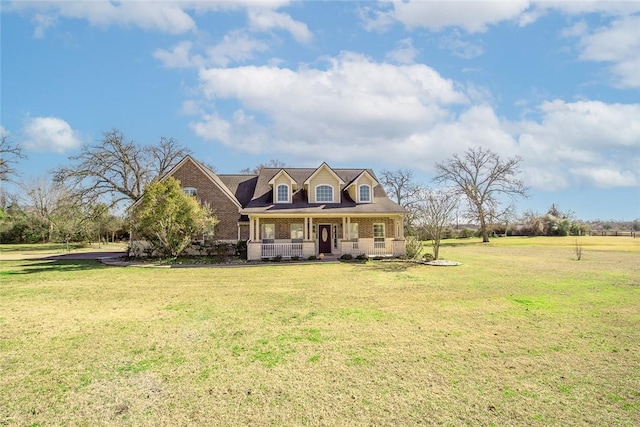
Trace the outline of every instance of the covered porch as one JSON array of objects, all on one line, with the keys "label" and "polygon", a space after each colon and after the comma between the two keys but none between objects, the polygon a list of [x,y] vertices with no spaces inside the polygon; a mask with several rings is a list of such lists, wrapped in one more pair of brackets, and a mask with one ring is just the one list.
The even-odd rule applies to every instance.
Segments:
[{"label": "covered porch", "polygon": [[365,255],[372,257],[400,257],[406,253],[402,215],[384,216],[291,216],[285,217],[279,216],[251,215],[249,225],[249,235],[247,256],[249,260],[271,259],[277,257],[285,259],[308,258],[322,254],[336,256],[347,254],[354,256]]}]

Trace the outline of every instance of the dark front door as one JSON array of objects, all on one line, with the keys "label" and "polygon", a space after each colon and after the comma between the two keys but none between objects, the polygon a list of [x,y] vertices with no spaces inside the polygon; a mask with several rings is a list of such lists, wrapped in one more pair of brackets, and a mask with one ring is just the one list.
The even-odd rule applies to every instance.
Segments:
[{"label": "dark front door", "polygon": [[330,254],[331,252],[331,225],[319,225],[318,229],[319,249],[319,253]]}]

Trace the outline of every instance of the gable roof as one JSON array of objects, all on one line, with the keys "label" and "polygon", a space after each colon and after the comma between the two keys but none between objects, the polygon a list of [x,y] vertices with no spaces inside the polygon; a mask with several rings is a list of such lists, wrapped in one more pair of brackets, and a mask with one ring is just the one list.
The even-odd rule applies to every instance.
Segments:
[{"label": "gable roof", "polygon": [[275,184],[276,179],[281,175],[285,175],[289,180],[291,184],[295,187],[297,187],[297,183],[284,169],[280,169],[280,171],[275,174],[269,181],[268,183],[271,185]]},{"label": "gable roof", "polygon": [[303,185],[308,185],[312,179],[316,175],[323,169],[327,170],[338,180],[339,184],[344,185],[345,183],[339,175],[330,167],[328,165],[325,161],[304,181]]},{"label": "gable roof", "polygon": [[375,177],[366,170],[363,170],[359,175],[349,182],[346,184],[344,189],[346,190],[353,185],[358,182],[361,177],[366,175],[367,176],[373,181],[373,187],[375,187],[379,185],[379,183]]},{"label": "gable roof", "polygon": [[[358,204],[351,198],[346,190],[348,186],[353,184],[362,176],[366,174],[377,184],[378,180],[371,169],[332,169],[324,162],[317,168],[261,168],[258,175],[252,174],[217,174],[188,155],[161,178],[163,180],[171,176],[188,161],[192,162],[206,177],[237,205],[243,215],[254,213],[307,214],[332,214],[341,215],[378,213],[383,214],[395,213],[400,214],[406,213],[406,210],[390,199],[381,185],[374,185],[373,192],[375,203]],[[312,204],[308,203],[307,192],[303,184],[307,183],[321,170],[325,169],[331,172],[340,184],[350,183],[341,190],[342,196],[340,202],[336,203],[321,202]],[[297,189],[292,192],[292,203],[273,203],[273,189],[271,184],[279,174],[286,174]]]},{"label": "gable roof", "polygon": [[[270,183],[274,176],[282,171],[286,172],[296,183],[307,183],[321,168],[262,168],[257,178],[253,196],[241,212],[245,214],[257,213],[304,214],[310,213],[327,214],[333,213],[346,215],[359,213],[364,214],[378,213],[383,214],[391,213],[406,214],[406,210],[388,198],[384,189],[381,185],[374,185],[373,192],[376,203],[358,204],[342,189],[341,203],[330,203],[322,202],[312,204],[308,203],[307,192],[303,185],[299,185],[299,189],[293,193],[291,203],[273,203],[273,190]],[[338,181],[344,183],[353,183],[366,172],[377,184],[377,179],[372,169],[332,169],[327,165]]]},{"label": "gable roof", "polygon": [[168,176],[169,176],[183,164],[188,161],[192,161],[224,194],[233,202],[239,207],[237,208],[242,208],[242,205],[236,197],[234,193],[221,181],[217,174],[207,167],[206,167],[199,162],[193,159],[191,156],[187,155],[183,160],[176,165],[163,179]]}]

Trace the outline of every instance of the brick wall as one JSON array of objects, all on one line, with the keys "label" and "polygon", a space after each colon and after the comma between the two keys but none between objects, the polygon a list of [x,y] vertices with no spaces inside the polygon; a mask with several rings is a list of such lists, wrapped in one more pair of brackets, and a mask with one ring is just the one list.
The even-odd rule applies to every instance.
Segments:
[{"label": "brick wall", "polygon": [[219,222],[215,229],[215,238],[219,240],[236,240],[238,237],[238,230],[239,210],[236,204],[230,200],[228,196],[221,190],[191,161],[187,161],[179,169],[174,172],[172,176],[176,179],[180,181],[182,187],[192,187],[197,189],[197,199],[202,203],[208,203]]},{"label": "brick wall", "polygon": [[358,223],[359,238],[373,238],[373,228],[374,224],[379,223],[385,223],[385,237],[393,237],[395,230],[395,223],[393,218],[379,217],[377,218],[352,218],[350,223]]}]

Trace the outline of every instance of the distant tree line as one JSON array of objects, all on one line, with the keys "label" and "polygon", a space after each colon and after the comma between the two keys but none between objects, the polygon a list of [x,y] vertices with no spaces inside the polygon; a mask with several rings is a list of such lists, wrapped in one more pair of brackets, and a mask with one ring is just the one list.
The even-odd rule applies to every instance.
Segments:
[{"label": "distant tree line", "polygon": [[[127,238],[132,229],[151,241],[164,242],[161,251],[175,256],[183,247],[188,235],[196,233],[211,233],[216,220],[212,207],[195,208],[190,197],[175,190],[176,186],[168,181],[163,188],[148,189],[190,152],[173,138],[161,137],[157,144],[141,145],[126,139],[121,131],[113,129],[104,133],[96,143],[83,146],[80,153],[69,158],[69,163],[56,168],[44,177],[24,182],[16,171],[15,164],[26,158],[20,145],[12,144],[6,135],[0,136],[0,182],[17,182],[19,191],[10,195],[0,185],[0,243],[11,243],[105,241]],[[633,232],[640,231],[640,220],[624,222],[606,221],[579,221],[571,211],[562,211],[554,204],[544,215],[529,211],[518,217],[515,213],[514,201],[527,195],[528,190],[519,177],[519,166],[522,159],[518,157],[504,159],[490,150],[480,147],[473,147],[435,165],[436,175],[431,186],[417,183],[411,170],[382,171],[379,179],[390,197],[406,209],[405,234],[409,236],[409,247],[421,248],[410,241],[430,240],[437,259],[440,241],[447,238],[479,236],[486,243],[493,236],[507,235],[546,236],[582,235],[596,231],[627,230]],[[182,210],[182,222],[179,235],[170,230],[150,227],[163,223],[163,209],[146,210],[138,203],[137,212],[128,209],[146,194],[158,194],[165,192],[168,203]],[[261,167],[285,167],[285,162],[275,159],[240,172],[257,174]],[[148,207],[154,202],[146,201]]]}]

